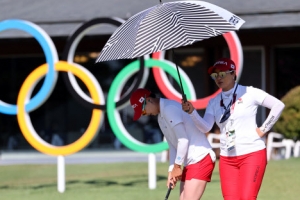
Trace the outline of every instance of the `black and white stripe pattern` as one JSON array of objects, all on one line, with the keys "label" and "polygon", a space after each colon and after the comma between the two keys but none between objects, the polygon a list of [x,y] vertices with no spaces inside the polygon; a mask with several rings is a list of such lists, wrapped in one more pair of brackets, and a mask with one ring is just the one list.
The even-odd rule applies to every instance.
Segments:
[{"label": "black and white stripe pattern", "polygon": [[129,59],[138,57],[160,51],[193,44],[195,42],[212,37],[214,37],[230,31],[234,31],[239,29],[245,21],[228,11],[224,9],[209,3],[201,1],[179,1],[173,2],[163,3],[147,9],[131,17],[114,32],[102,50],[96,62],[121,59]]}]

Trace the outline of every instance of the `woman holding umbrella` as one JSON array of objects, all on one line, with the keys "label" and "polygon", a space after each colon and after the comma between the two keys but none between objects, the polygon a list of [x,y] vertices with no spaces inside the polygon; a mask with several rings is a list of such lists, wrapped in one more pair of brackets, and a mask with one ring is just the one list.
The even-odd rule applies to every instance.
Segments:
[{"label": "woman holding umbrella", "polygon": [[[265,135],[272,127],[278,119],[285,105],[281,101],[262,90],[249,86],[243,86],[236,83],[236,67],[234,62],[227,58],[221,58],[213,66],[208,69],[208,72],[219,88],[221,88],[222,92],[210,100],[203,118],[199,116],[191,103],[182,101],[182,109],[190,114],[190,118],[194,121],[195,125],[203,132],[209,132],[213,126],[215,122],[220,129],[220,161],[219,165],[222,193],[225,200],[256,199],[262,182],[267,162],[266,153],[266,146],[264,140],[262,139]],[[259,128],[256,123],[256,115],[258,106],[263,106],[270,109],[270,113],[262,125]]]},{"label": "woman holding umbrella", "polygon": [[[131,96],[130,101],[131,105],[134,110],[134,120],[138,120],[142,116],[149,116],[151,115],[158,116],[158,121],[160,128],[168,143],[169,147],[170,156],[169,163],[170,161],[167,185],[168,188],[171,183],[173,189],[177,181],[181,180],[180,189],[180,200],[199,200],[204,192],[207,182],[210,182],[215,163],[215,154],[212,150],[210,145],[204,133],[199,131],[187,113],[182,110],[181,104],[175,101],[162,98],[156,98],[155,95],[148,90],[141,88],[134,91]],[[182,164],[184,167],[182,170]]]}]

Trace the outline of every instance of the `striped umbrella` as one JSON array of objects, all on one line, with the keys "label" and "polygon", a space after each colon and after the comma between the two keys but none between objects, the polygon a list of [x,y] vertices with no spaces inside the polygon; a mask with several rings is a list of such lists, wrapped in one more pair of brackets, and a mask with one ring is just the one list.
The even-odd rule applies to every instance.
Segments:
[{"label": "striped umbrella", "polygon": [[130,59],[135,58],[156,52],[175,48],[192,44],[199,41],[220,35],[227,32],[237,30],[246,22],[234,14],[224,9],[213,4],[202,1],[176,1],[172,2],[161,3],[140,12],[130,18],[119,27],[113,34],[107,42],[97,58],[96,62],[109,61],[107,60]]}]

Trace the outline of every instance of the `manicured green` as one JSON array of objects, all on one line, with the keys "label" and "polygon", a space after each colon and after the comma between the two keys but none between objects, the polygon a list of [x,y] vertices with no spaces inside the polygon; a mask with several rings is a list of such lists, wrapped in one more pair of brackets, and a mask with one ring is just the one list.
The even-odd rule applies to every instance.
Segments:
[{"label": "manicured green", "polygon": [[[94,199],[101,200],[155,200],[164,199],[167,191],[166,185],[167,167],[167,163],[157,163],[157,188],[154,190],[148,190],[148,170],[147,163],[115,163],[113,164],[93,164],[71,165],[66,165],[66,191],[61,195],[57,190],[56,165],[26,165],[0,166],[0,200],[7,200],[90,200]],[[268,164],[262,187],[259,196],[258,200],[296,200],[300,199],[300,158],[293,158],[288,160],[270,161]],[[212,182],[208,184],[202,200],[217,200],[222,199],[220,187],[218,168],[218,163],[216,163]],[[171,192],[169,200],[178,199],[178,186]]]}]

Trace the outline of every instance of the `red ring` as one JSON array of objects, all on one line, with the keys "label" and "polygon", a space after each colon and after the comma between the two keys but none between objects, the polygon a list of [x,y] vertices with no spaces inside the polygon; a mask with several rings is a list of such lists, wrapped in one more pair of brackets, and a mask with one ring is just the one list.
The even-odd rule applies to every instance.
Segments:
[{"label": "red ring", "polygon": [[[237,70],[237,75],[241,67],[242,70],[242,51],[240,47],[241,47],[239,39],[235,33],[236,32],[229,32],[225,34],[222,34],[226,41],[229,48],[230,54],[230,58],[235,62]],[[152,70],[154,77],[155,80],[159,88],[166,98],[175,100],[181,103],[181,99],[171,92],[164,83],[164,81],[162,78],[160,71],[163,70],[157,67],[153,67]],[[198,99],[194,101],[192,100],[191,102],[195,108],[196,109],[202,109],[206,108],[210,99],[215,97],[220,91],[221,93],[221,89],[219,89],[211,95],[208,96],[203,98]],[[156,52],[152,54],[153,59],[160,59],[161,52]]]}]

